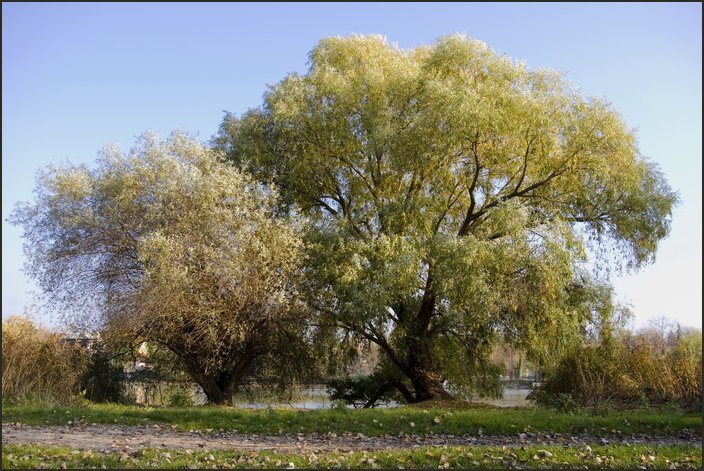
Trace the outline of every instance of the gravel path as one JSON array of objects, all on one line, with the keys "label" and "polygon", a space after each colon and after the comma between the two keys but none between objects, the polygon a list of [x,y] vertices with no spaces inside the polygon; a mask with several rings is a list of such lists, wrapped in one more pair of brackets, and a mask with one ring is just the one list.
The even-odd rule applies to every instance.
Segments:
[{"label": "gravel path", "polygon": [[105,452],[135,450],[146,448],[206,450],[227,449],[263,451],[270,450],[285,452],[301,452],[397,449],[405,449],[426,446],[458,445],[473,446],[509,446],[542,445],[577,446],[600,444],[622,444],[629,445],[644,444],[657,446],[674,444],[701,445],[701,438],[692,431],[676,437],[625,436],[604,438],[585,435],[523,433],[514,435],[482,436],[393,436],[367,437],[360,434],[310,434],[267,436],[226,432],[178,431],[168,425],[130,426],[120,425],[32,426],[14,423],[2,423],[2,444],[31,444],[65,446],[79,450],[91,450]]}]

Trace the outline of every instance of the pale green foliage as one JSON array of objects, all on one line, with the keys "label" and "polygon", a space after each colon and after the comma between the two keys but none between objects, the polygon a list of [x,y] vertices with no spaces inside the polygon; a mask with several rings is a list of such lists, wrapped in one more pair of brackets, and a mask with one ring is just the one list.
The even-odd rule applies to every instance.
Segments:
[{"label": "pale green foliage", "polygon": [[[295,320],[289,334],[300,331],[298,316],[301,312],[293,279],[300,262],[300,230],[291,218],[277,216],[277,192],[256,183],[225,162],[221,155],[183,134],[175,133],[163,142],[147,132],[127,156],[114,146],[104,149],[92,171],[83,166],[68,166],[47,170],[38,177],[36,202],[17,208],[13,221],[24,226],[27,242],[28,269],[48,296],[64,308],[68,307],[81,317],[86,313],[81,306],[100,314],[99,323],[108,329],[107,338],[145,339],[162,343],[177,354],[198,382],[238,368],[241,360],[264,355],[274,332],[286,330]],[[243,374],[250,362],[241,365]]]},{"label": "pale green foliage", "polygon": [[[402,51],[376,35],[323,39],[311,53],[308,74],[292,74],[268,90],[262,109],[251,110],[240,119],[227,115],[214,142],[238,165],[280,188],[285,201],[307,213],[315,224],[309,235],[312,297],[336,324],[380,345],[399,368],[416,353],[415,341],[427,339],[437,350],[460,348],[466,355],[451,359],[467,366],[482,363],[495,332],[545,356],[545,345],[565,339],[590,317],[595,304],[578,291],[591,290],[578,265],[585,259],[584,239],[590,237],[605,254],[614,256],[620,267],[636,268],[653,259],[658,241],[669,232],[671,209],[677,199],[655,165],[640,157],[634,134],[605,100],[582,97],[554,71],[530,69],[492,51],[483,43],[460,35],[441,38],[434,46]],[[424,367],[427,371],[450,370],[428,360]]]}]

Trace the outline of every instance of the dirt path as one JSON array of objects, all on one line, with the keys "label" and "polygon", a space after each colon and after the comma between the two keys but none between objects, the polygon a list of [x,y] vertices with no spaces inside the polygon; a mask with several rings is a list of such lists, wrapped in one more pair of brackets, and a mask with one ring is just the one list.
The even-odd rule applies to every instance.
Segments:
[{"label": "dirt path", "polygon": [[397,436],[367,437],[360,434],[290,435],[268,436],[239,434],[230,432],[180,432],[167,425],[133,426],[113,425],[43,426],[28,426],[14,423],[2,423],[2,444],[32,444],[64,446],[80,450],[91,450],[104,452],[134,450],[145,448],[208,450],[224,449],[293,452],[399,449],[427,446],[457,445],[476,446],[486,445],[495,446],[549,445],[576,446],[599,444],[637,444],[664,445],[672,444],[701,445],[701,438],[693,434],[684,434],[679,437],[658,437],[632,436],[606,439],[594,436],[559,434],[521,434],[506,436]]}]

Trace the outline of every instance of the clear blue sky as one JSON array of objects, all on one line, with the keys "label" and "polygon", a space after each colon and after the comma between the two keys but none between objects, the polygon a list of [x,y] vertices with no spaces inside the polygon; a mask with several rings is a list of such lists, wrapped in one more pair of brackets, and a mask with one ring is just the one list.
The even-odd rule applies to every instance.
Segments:
[{"label": "clear blue sky", "polygon": [[[672,186],[680,192],[683,203],[675,212],[671,237],[661,244],[656,263],[631,276],[614,279],[619,299],[633,304],[637,327],[653,316],[666,315],[686,325],[701,327],[702,303],[702,37],[702,4],[439,4],[36,4],[2,3],[2,316],[24,312],[31,286],[21,271],[23,260],[20,230],[4,222],[16,201],[31,199],[37,169],[62,160],[91,163],[103,145],[117,141],[126,150],[144,130],[153,129],[164,136],[177,127],[197,134],[205,141],[216,131],[224,110],[240,113],[259,104],[267,83],[276,83],[290,72],[305,72],[308,53],[323,36],[378,32],[405,49],[432,42],[441,35],[462,32],[486,42],[494,49],[535,67],[549,67],[561,71],[587,95],[603,96],[612,101],[629,125],[638,129],[641,152],[660,164]],[[49,325],[50,320],[35,312],[35,316]]]}]

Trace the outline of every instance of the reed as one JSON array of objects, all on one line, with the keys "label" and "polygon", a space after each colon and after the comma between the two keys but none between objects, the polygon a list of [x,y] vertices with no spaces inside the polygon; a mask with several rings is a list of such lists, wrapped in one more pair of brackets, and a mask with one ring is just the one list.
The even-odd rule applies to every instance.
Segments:
[{"label": "reed", "polygon": [[3,402],[23,404],[32,402],[49,403],[72,403],[79,399],[80,378],[88,363],[87,354],[78,346],[65,343],[58,334],[50,332],[35,325],[31,320],[15,316],[2,323],[2,392]]},{"label": "reed", "polygon": [[702,392],[702,342],[700,333],[693,332],[687,335],[674,339],[667,344],[655,342],[645,335],[635,335],[605,344],[582,347],[565,356],[555,370],[550,372],[546,381],[534,397],[539,403],[552,404],[556,399],[570,397],[579,405],[592,406],[609,400],[625,405],[642,403],[657,404],[672,402],[688,407],[701,406]]}]

